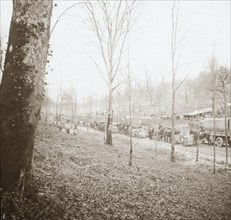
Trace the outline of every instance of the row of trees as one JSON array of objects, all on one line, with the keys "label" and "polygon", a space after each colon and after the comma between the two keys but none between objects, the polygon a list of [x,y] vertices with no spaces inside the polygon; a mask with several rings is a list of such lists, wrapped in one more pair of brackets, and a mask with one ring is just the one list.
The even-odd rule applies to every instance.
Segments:
[{"label": "row of trees", "polygon": [[[92,60],[96,66],[99,72],[106,81],[108,89],[108,99],[107,108],[108,120],[107,118],[106,144],[112,145],[112,137],[109,129],[112,122],[108,117],[112,115],[113,109],[113,97],[114,91],[122,82],[117,81],[121,68],[123,68],[121,60],[124,52],[129,49],[129,44],[127,49],[123,49],[131,26],[131,13],[134,9],[135,1],[127,1],[116,3],[108,2],[103,0],[95,3],[88,1],[83,3],[87,10],[89,19],[85,22],[95,34],[98,41],[97,46],[99,50],[99,53],[102,59],[102,63],[97,63],[93,58]],[[177,80],[177,72],[180,65],[180,60],[186,33],[182,33],[179,22],[179,16],[180,6],[178,1],[173,1],[171,11],[171,42],[170,40],[172,70],[171,68],[172,78],[167,104],[163,94],[163,89],[166,89],[166,85],[163,78],[160,86],[153,86],[157,90],[156,92],[152,91],[153,87],[149,82],[149,78],[146,71],[146,84],[144,89],[145,93],[145,101],[146,105],[150,96],[151,104],[159,106],[159,114],[161,113],[163,104],[165,101],[165,110],[169,109],[169,105],[171,102],[172,134],[171,160],[175,161],[174,151],[175,153],[175,142],[174,137],[175,131],[176,101],[180,100],[176,95],[177,89],[180,94],[184,94],[185,104],[186,108],[189,108],[189,103],[191,92],[189,89],[193,90],[188,85],[184,87],[184,91],[180,93],[179,91],[184,83],[186,83],[186,78],[181,81]],[[193,85],[194,102],[196,99],[197,108],[201,108],[200,103],[204,105],[211,100],[205,96],[208,100],[200,102],[201,84]],[[126,94],[129,98],[132,94],[131,87],[129,78],[126,84],[127,85]],[[207,78],[206,71],[202,77]],[[129,112],[131,113],[131,104],[130,102]],[[125,98],[125,102],[127,102],[126,96]],[[190,80],[187,80],[188,84]]]},{"label": "row of trees", "polygon": [[[148,88],[145,79],[143,82],[137,81],[131,77],[131,85],[130,85],[132,100],[131,104],[132,110],[132,116],[149,116],[153,114],[158,115],[164,115],[171,116],[171,82],[165,81],[164,76],[160,82],[152,81],[148,76]],[[185,79],[183,84],[179,88],[175,100],[176,104],[175,109],[176,114],[180,114],[192,112],[195,110],[212,107],[212,101],[210,92],[215,86],[211,84],[209,76],[210,72],[209,67],[210,59],[204,69],[199,73],[197,77],[189,79],[190,78]],[[229,101],[231,96],[230,81],[230,69],[216,61],[217,70],[213,73],[216,75],[217,86],[216,103],[216,110],[221,110],[224,114],[224,109],[229,110],[228,106],[225,107]],[[114,114],[120,116],[128,115],[128,97],[129,93],[128,89],[129,85],[124,84],[115,92],[113,100],[114,100]],[[77,113],[85,112],[86,113],[95,112],[95,110],[105,110],[107,100],[107,96],[97,100],[94,96],[89,96],[82,100],[78,100],[78,105]],[[69,89],[64,91],[63,94],[68,92],[68,96],[71,96],[71,86]],[[72,104],[74,107],[74,94],[72,97]],[[67,103],[67,100],[63,98],[63,103]],[[177,80],[176,83],[178,84],[183,80]],[[97,109],[93,106],[97,105]],[[148,107],[150,107],[150,111],[148,111]],[[138,109],[138,113],[134,111]],[[71,112],[70,108],[69,112]]]}]

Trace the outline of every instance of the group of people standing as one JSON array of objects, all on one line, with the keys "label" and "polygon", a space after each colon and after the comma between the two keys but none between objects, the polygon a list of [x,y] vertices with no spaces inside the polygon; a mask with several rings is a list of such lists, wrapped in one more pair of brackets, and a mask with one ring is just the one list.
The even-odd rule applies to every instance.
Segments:
[{"label": "group of people standing", "polygon": [[[160,141],[164,141],[168,143],[171,143],[172,132],[172,128],[168,127],[165,127],[160,125],[158,128],[149,128],[148,134],[150,140],[151,139],[156,139]],[[180,132],[180,131],[176,129],[175,132],[175,134],[179,134]]]}]

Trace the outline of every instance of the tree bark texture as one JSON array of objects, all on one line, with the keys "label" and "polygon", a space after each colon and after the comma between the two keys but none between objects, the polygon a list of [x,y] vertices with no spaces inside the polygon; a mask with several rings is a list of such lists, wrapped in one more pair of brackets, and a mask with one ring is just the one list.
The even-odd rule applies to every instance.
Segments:
[{"label": "tree bark texture", "polygon": [[109,90],[108,105],[108,115],[107,119],[106,132],[106,138],[105,143],[108,145],[112,145],[112,133],[111,129],[112,125],[112,100],[113,102],[112,98],[113,100],[112,87],[112,83],[110,83],[109,86]]},{"label": "tree bark texture", "polygon": [[112,133],[111,129],[112,119],[112,115],[110,114],[109,113],[107,119],[107,123],[106,127],[107,125],[106,130],[106,139],[105,143],[108,145],[112,145]]},{"label": "tree bark texture", "polygon": [[175,156],[175,90],[174,83],[175,83],[173,80],[172,89],[172,131],[171,146],[171,161],[174,162],[176,161]]},{"label": "tree bark texture", "polygon": [[1,188],[5,191],[11,191],[16,188],[20,191],[20,183],[24,182],[26,174],[31,168],[35,134],[40,115],[40,111],[44,93],[44,88],[45,72],[49,42],[50,24],[52,9],[52,0],[13,0],[13,11],[9,35],[8,46],[4,66],[4,70],[0,90],[0,135],[1,157]]}]

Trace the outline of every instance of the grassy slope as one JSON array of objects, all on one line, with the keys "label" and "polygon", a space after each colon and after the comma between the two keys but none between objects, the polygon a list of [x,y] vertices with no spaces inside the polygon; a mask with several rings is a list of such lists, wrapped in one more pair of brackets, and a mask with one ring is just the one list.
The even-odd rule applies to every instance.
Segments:
[{"label": "grassy slope", "polygon": [[198,165],[184,165],[182,155],[175,164],[169,161],[169,151],[159,148],[156,153],[152,148],[145,148],[136,143],[134,147],[134,158],[132,167],[128,167],[129,142],[128,137],[114,136],[114,146],[107,146],[103,144],[103,135],[80,130],[77,136],[60,133],[55,127],[40,125],[35,147],[33,178],[29,192],[25,195],[31,199],[24,204],[28,207],[22,211],[25,219],[115,219],[231,219],[231,204],[230,175],[221,170],[213,176],[208,168]]}]

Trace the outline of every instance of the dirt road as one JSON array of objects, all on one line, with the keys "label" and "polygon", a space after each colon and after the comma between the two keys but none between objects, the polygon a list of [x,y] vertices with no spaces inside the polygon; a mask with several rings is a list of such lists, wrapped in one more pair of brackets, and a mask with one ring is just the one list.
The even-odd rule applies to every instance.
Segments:
[{"label": "dirt road", "polygon": [[[180,160],[186,164],[191,164],[191,165],[195,164],[196,156],[196,150],[197,152],[196,146],[185,146],[178,144],[177,143],[175,148],[177,156],[181,159]],[[158,141],[150,140],[147,138],[140,139],[136,138],[133,138],[133,143],[138,146],[141,147],[153,149],[156,149],[157,152],[166,150],[167,151],[165,152],[170,154],[171,145],[168,143],[162,141]],[[200,144],[199,147],[199,161],[196,163],[198,164],[210,167],[212,167],[213,162],[214,158],[213,149],[213,145],[204,144]],[[224,166],[225,164],[225,154],[226,150],[225,147],[216,147],[216,166],[219,168]],[[78,129],[82,131],[86,131],[89,133],[94,133],[98,135],[103,137],[103,133],[99,132],[100,131],[95,131],[92,129],[88,129],[84,127],[79,127]],[[117,134],[112,134],[117,138],[118,138],[122,140],[126,140],[129,138],[128,137],[122,134],[121,134],[115,133]],[[228,151],[229,156],[228,159],[230,165],[231,163],[231,149],[229,146]]]}]

